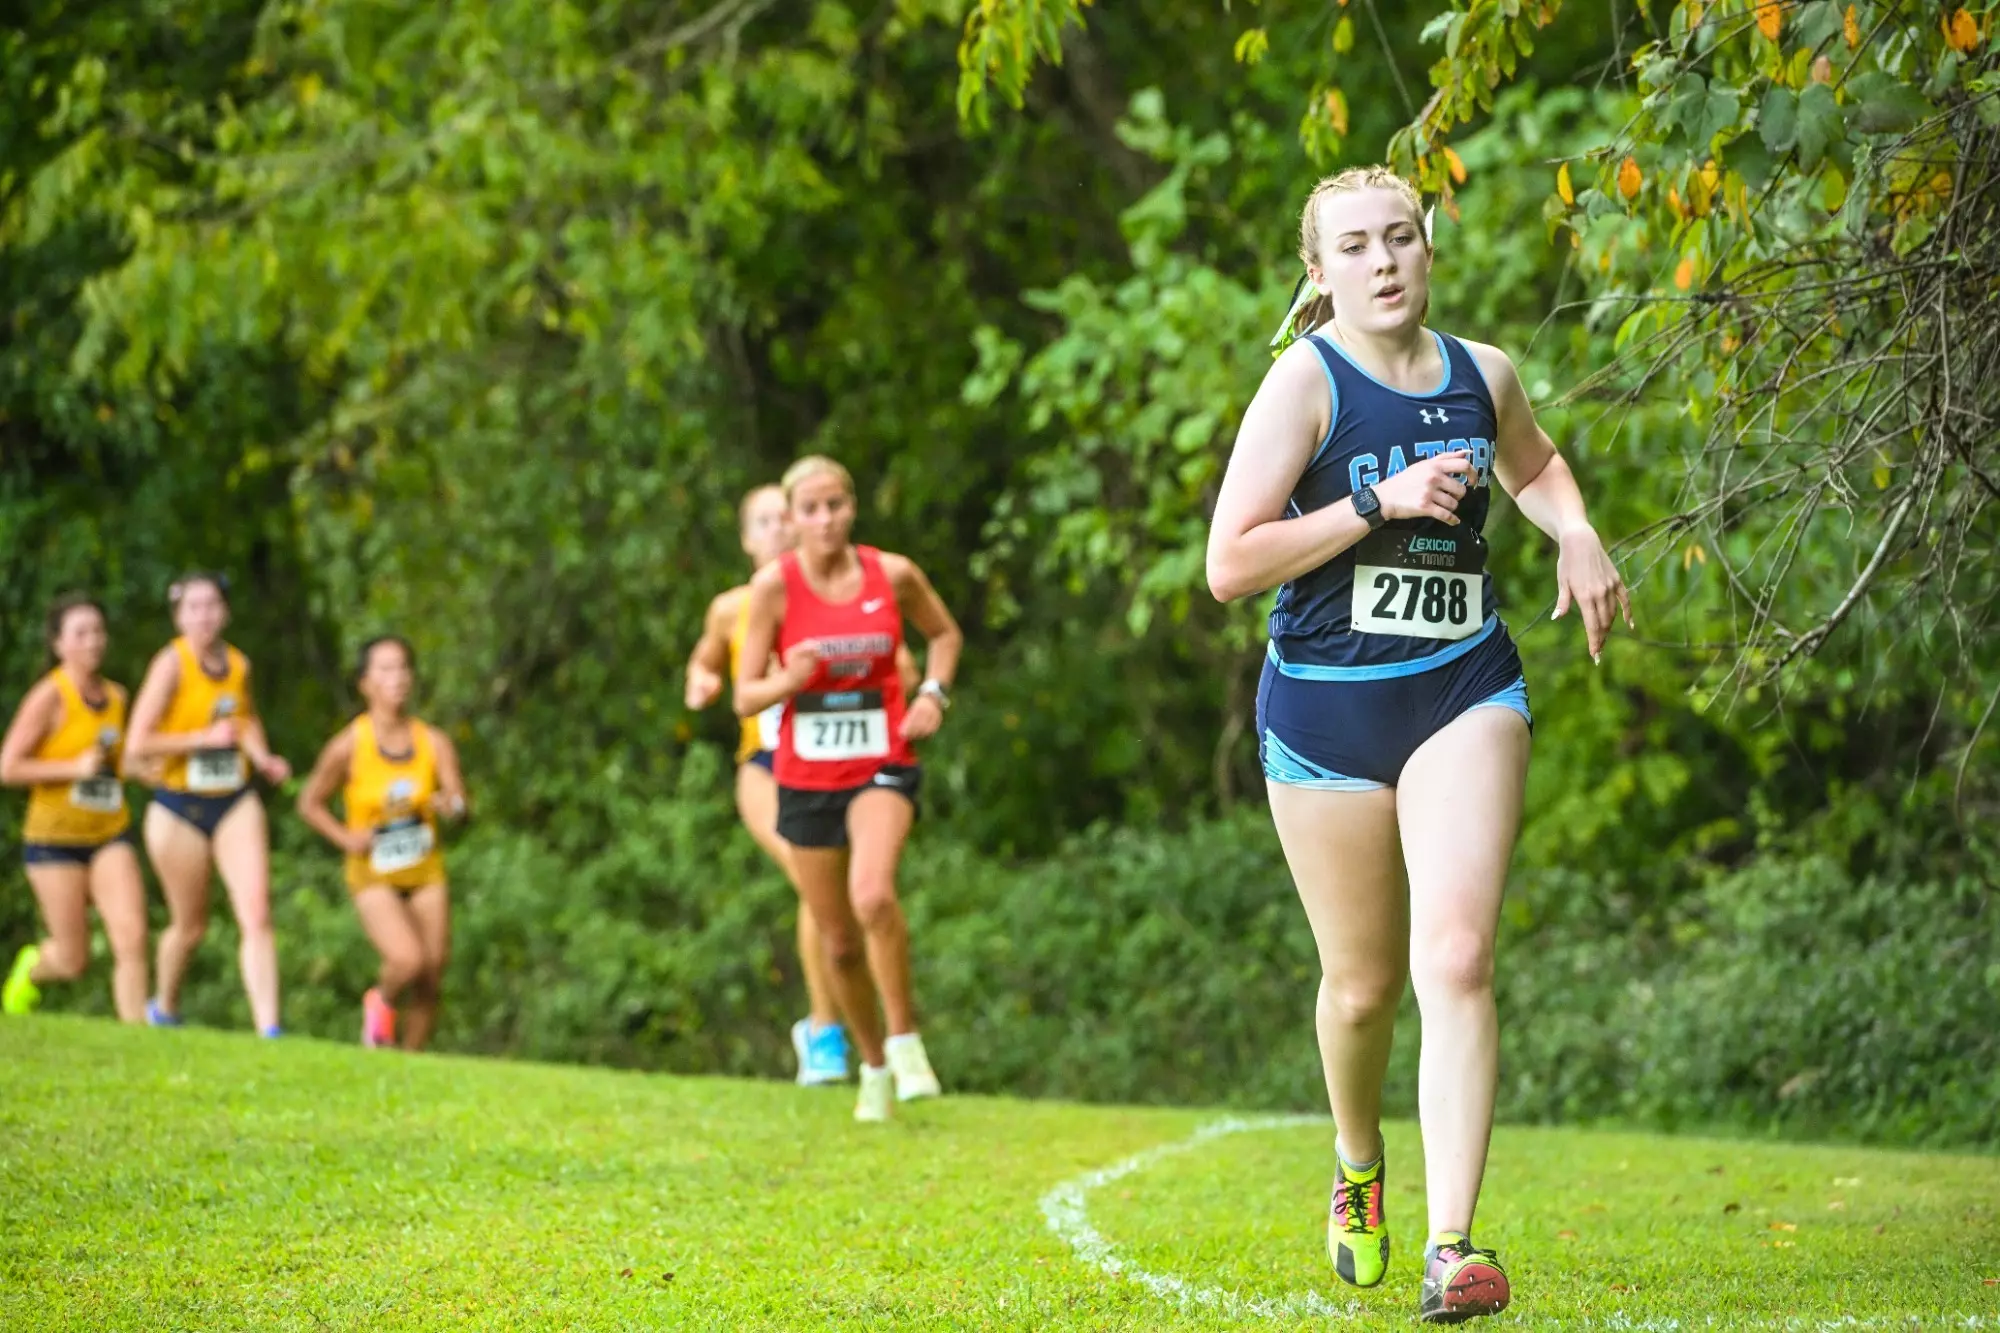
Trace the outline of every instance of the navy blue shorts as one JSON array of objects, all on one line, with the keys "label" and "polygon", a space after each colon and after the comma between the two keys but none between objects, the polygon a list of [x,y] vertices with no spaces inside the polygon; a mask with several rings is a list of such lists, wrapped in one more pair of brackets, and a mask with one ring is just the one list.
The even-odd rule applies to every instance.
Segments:
[{"label": "navy blue shorts", "polygon": [[151,802],[196,828],[205,837],[212,837],[223,818],[245,797],[253,793],[253,788],[247,785],[234,792],[215,796],[197,795],[163,788],[154,790]]},{"label": "navy blue shorts", "polygon": [[91,865],[97,854],[107,848],[122,844],[128,846],[134,845],[129,830],[102,842],[78,845],[26,843],[22,849],[24,864],[29,865],[72,865],[86,868]]},{"label": "navy blue shorts", "polygon": [[774,773],[774,751],[767,749],[760,749],[749,756],[744,762],[758,766],[768,773]]},{"label": "navy blue shorts", "polygon": [[1256,700],[1259,753],[1266,776],[1273,782],[1319,789],[1356,791],[1395,786],[1408,759],[1429,739],[1466,712],[1486,706],[1510,707],[1533,726],[1520,659],[1510,636],[1496,619],[1462,654],[1441,665],[1410,674],[1371,678],[1314,678],[1335,669],[1281,665],[1275,647],[1268,653]]}]

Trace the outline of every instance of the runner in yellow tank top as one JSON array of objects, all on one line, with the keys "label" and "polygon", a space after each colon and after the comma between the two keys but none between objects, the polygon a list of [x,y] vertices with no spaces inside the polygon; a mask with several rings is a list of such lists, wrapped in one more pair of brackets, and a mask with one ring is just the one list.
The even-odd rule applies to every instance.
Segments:
[{"label": "runner in yellow tank top", "polygon": [[[403,638],[383,635],[363,645],[357,665],[357,687],[368,709],[329,740],[298,796],[298,811],[310,825],[345,854],[346,880],[364,929],[381,958],[378,984],[363,996],[362,1043],[371,1047],[394,1046],[400,1017],[404,1049],[423,1050],[433,1031],[450,938],[448,887],[437,822],[464,813],[465,791],[457,753],[449,737],[406,711],[414,686],[415,654]],[[335,818],[327,803],[336,788],[341,788],[344,820]]]},{"label": "runner in yellow tank top", "polygon": [[187,574],[169,589],[169,601],[180,636],[154,657],[133,707],[126,752],[135,764],[157,773],[155,794],[142,825],[146,848],[161,883],[170,917],[158,945],[157,996],[146,1006],[149,1023],[177,1027],[179,990],[189,957],[207,930],[211,867],[220,873],[239,928],[241,974],[257,1031],[268,1038],[280,1035],[278,967],[269,906],[269,843],[265,808],[251,781],[253,773],[273,783],[285,782],[292,772],[284,759],[271,751],[253,700],[250,662],[222,638],[229,612],[226,582],[219,574]]},{"label": "runner in yellow tank top", "polygon": [[84,596],[60,599],[48,618],[48,643],[59,664],[28,692],[0,744],[0,783],[31,788],[23,841],[27,875],[49,934],[46,939],[22,948],[0,993],[0,1007],[10,1014],[30,1013],[39,1003],[41,985],[81,978],[89,959],[88,908],[94,903],[105,926],[114,958],[113,999],[121,1021],[144,1020],[147,975],[145,898],[120,772],[127,717],[126,691],[100,674],[108,639],[101,605]]}]

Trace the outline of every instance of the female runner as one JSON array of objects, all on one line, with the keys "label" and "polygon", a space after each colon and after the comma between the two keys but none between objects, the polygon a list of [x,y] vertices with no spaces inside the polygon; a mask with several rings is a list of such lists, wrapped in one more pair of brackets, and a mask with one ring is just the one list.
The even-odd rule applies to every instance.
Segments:
[{"label": "female runner", "polygon": [[[797,1082],[805,1086],[845,1081],[849,1063],[847,1043],[827,979],[828,967],[811,912],[801,903],[796,926],[796,942],[809,1001],[809,1015],[792,1025],[792,1043],[798,1059]],[[792,881],[787,845],[777,836],[777,789],[773,768],[782,704],[741,720],[735,786],[736,806],[745,829],[782,872]],[[734,678],[749,611],[748,584],[721,592],[708,607],[703,632],[688,662],[685,704],[692,712],[706,709],[722,694],[725,669]],[[745,494],[740,507],[740,541],[755,573],[792,547],[794,539],[783,488],[767,484]]]},{"label": "female runner", "polygon": [[[378,984],[363,995],[362,1045],[372,1047],[395,1046],[399,1011],[403,1021],[402,1048],[422,1051],[434,1028],[450,935],[448,884],[438,838],[438,818],[457,818],[465,810],[465,791],[456,749],[447,734],[408,714],[407,706],[414,684],[415,655],[406,641],[394,635],[371,639],[360,650],[355,681],[367,710],[337,733],[323,749],[296,801],[300,815],[344,854],[348,886],[365,932],[381,957]],[[326,803],[337,786],[343,788],[344,823],[334,817]]]},{"label": "female runner", "polygon": [[40,1004],[42,984],[75,980],[85,972],[89,957],[88,909],[93,903],[105,925],[114,961],[113,1000],[121,1021],[144,1022],[147,978],[145,897],[120,772],[127,717],[126,690],[100,675],[108,638],[102,606],[86,596],[59,599],[48,617],[47,638],[58,665],[27,693],[0,744],[0,783],[32,788],[22,840],[27,873],[49,936],[20,950],[0,995],[0,1006],[8,1014],[27,1014]]},{"label": "female runner", "polygon": [[[818,925],[832,970],[833,989],[863,1058],[856,1119],[887,1120],[892,1101],[939,1095],[940,1087],[916,1028],[909,979],[907,925],[896,894],[896,866],[916,812],[920,775],[912,745],[934,733],[944,718],[963,634],[919,568],[905,557],[850,543],[856,503],[850,475],[832,459],[812,455],[789,468],[782,481],[800,546],[754,575],[734,697],[735,711],[745,719],[784,703],[776,761],[779,837],[789,844],[795,879]],[[927,676],[908,705],[896,662],[906,615],[927,639]]]},{"label": "female runner", "polygon": [[158,785],[143,822],[145,844],[167,901],[169,920],[158,945],[157,996],[147,1004],[147,1020],[157,1026],[179,1026],[179,992],[187,961],[207,930],[211,865],[221,874],[240,932],[240,970],[257,1031],[266,1038],[280,1036],[278,967],[270,915],[268,826],[264,805],[250,781],[252,771],[275,784],[289,779],[288,762],[271,751],[253,700],[248,658],[221,638],[229,614],[226,581],[220,576],[197,572],[171,585],[169,599],[179,636],[153,658],[133,707],[126,753],[141,764],[159,760]]},{"label": "female runner", "polygon": [[1316,1026],[1338,1139],[1328,1241],[1339,1276],[1362,1287],[1382,1281],[1390,1244],[1383,1220],[1381,1092],[1407,960],[1423,1019],[1419,1101],[1430,1222],[1419,1311],[1425,1321],[1453,1322],[1502,1310],[1511,1294],[1499,1257],[1469,1238],[1490,1138],[1499,1046],[1492,963],[1501,896],[1521,810],[1531,722],[1519,658],[1497,611],[1482,537],[1494,478],[1559,546],[1557,617],[1579,605],[1593,659],[1627,594],[1593,529],[1572,472],[1537,423],[1512,361],[1501,351],[1425,328],[1432,250],[1416,192],[1385,168],[1356,168],[1319,182],[1302,212],[1301,252],[1315,296],[1285,324],[1309,333],[1279,356],[1247,411],[1219,494],[1206,557],[1211,590],[1225,602],[1279,586],[1256,720],[1274,821],[1321,956]]}]

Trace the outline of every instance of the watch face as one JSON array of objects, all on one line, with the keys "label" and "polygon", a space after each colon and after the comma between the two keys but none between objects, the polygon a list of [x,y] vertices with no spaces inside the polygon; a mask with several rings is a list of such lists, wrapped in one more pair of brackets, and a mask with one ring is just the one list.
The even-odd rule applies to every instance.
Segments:
[{"label": "watch face", "polygon": [[1353,493],[1353,501],[1357,510],[1364,514],[1370,513],[1379,508],[1379,500],[1370,487],[1364,487]]}]

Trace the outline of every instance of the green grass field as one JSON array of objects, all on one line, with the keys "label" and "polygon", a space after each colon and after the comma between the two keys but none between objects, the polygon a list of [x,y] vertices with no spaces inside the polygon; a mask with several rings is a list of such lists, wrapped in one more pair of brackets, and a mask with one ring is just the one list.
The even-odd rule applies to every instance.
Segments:
[{"label": "green grass field", "polygon": [[[1006,1329],[1299,1328],[1412,1322],[1421,1236],[1421,1162],[1412,1126],[1390,1128],[1390,1211],[1398,1254],[1384,1287],[1357,1295],[1334,1280],[1322,1247],[1330,1126],[1293,1121],[1214,1133],[1222,1114],[962,1098],[908,1108],[891,1127],[854,1126],[849,1091],[377,1052],[302,1040],[265,1044],[233,1033],[131,1031],[73,1018],[0,1021],[0,1330],[987,1328]],[[2000,1327],[2000,1159],[1513,1128],[1498,1134],[1479,1236],[1510,1262],[1517,1305],[1489,1327]]]}]

